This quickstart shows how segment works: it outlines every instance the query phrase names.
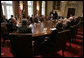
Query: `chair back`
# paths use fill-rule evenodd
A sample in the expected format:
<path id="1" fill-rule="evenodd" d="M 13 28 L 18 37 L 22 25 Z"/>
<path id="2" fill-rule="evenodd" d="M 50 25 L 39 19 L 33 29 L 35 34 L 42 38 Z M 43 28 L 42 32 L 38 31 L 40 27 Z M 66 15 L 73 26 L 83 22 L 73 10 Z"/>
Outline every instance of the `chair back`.
<path id="1" fill-rule="evenodd" d="M 11 45 L 11 50 L 14 55 L 14 56 L 21 57 L 31 57 L 32 55 L 32 35 L 30 34 L 18 33 L 19 34 L 16 33 L 12 33 L 14 34 L 9 34 Z"/>
<path id="2" fill-rule="evenodd" d="M 57 30 L 53 30 L 50 36 L 49 35 L 50 39 L 48 40 L 52 41 L 56 41 L 57 33 L 58 31 Z"/>
<path id="3" fill-rule="evenodd" d="M 82 18 L 77 18 L 78 20 L 77 26 L 79 27 L 82 21 Z"/>
<path id="4" fill-rule="evenodd" d="M 70 27 L 71 33 L 71 37 L 74 38 L 75 38 L 75 36 L 77 33 L 78 26 L 76 25 Z"/>
<path id="5" fill-rule="evenodd" d="M 4 36 L 8 34 L 8 30 L 6 24 L 5 23 L 1 23 L 1 36 L 4 37 L 6 37 Z"/>
<path id="6" fill-rule="evenodd" d="M 71 38 L 70 34 L 71 34 L 70 30 L 68 29 L 66 30 L 65 30 L 58 32 L 57 37 L 57 41 L 56 39 L 57 48 L 58 46 L 60 50 L 60 48 L 63 49 L 66 47 L 66 42 L 68 42 Z"/>

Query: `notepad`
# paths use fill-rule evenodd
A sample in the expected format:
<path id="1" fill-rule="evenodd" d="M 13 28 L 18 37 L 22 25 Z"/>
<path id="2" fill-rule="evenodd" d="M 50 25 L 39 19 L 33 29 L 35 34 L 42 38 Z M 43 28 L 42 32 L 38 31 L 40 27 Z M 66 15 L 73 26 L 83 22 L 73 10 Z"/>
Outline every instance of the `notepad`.
<path id="1" fill-rule="evenodd" d="M 56 28 L 50 28 L 50 30 L 56 30 Z"/>

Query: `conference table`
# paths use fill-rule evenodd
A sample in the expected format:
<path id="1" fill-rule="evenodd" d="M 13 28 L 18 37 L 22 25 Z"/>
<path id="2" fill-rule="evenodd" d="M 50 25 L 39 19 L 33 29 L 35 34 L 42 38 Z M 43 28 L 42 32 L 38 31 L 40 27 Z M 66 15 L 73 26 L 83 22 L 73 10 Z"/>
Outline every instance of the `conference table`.
<path id="1" fill-rule="evenodd" d="M 57 20 L 47 20 L 47 21 L 36 23 L 30 24 L 29 27 L 31 28 L 32 32 L 33 33 L 21 33 L 27 35 L 32 35 L 32 37 L 34 37 L 46 35 L 51 34 L 52 31 L 55 30 L 56 30 L 56 26 Z M 20 33 L 16 30 L 15 30 L 11 33 L 9 33 L 9 35 L 18 34 L 22 34 Z M 19 24 L 18 25 L 19 27 Z"/>

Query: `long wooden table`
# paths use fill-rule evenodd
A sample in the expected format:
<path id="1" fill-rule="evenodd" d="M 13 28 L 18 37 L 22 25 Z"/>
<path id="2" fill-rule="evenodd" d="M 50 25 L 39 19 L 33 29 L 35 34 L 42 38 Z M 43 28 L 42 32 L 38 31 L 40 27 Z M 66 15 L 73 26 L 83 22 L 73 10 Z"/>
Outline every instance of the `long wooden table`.
<path id="1" fill-rule="evenodd" d="M 34 32 L 32 33 L 18 33 L 17 30 L 15 30 L 11 33 L 8 34 L 10 35 L 17 34 L 21 34 L 22 35 L 23 34 L 28 35 L 32 35 L 32 37 L 41 36 L 51 34 L 52 30 L 50 29 L 55 28 L 56 22 L 57 21 L 44 21 L 43 24 L 44 26 L 43 25 L 43 30 L 41 30 L 41 25 L 42 23 L 40 22 L 35 25 L 37 27 L 34 28 Z"/>

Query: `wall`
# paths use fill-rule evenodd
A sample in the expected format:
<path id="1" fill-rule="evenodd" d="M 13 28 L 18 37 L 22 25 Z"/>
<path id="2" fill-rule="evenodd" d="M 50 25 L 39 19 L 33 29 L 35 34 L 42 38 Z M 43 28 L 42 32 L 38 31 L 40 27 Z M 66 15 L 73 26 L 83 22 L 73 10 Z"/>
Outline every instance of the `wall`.
<path id="1" fill-rule="evenodd" d="M 76 1 L 72 3 L 72 1 L 61 1 L 60 10 L 57 11 L 58 10 L 56 10 L 58 13 L 59 16 L 67 17 L 68 8 L 75 8 L 76 9 L 75 16 L 80 17 L 78 16 L 83 17 L 83 1 Z M 46 14 L 47 15 L 51 14 L 50 13 L 53 9 L 53 1 L 46 1 L 46 8 L 45 6 L 46 12 L 45 10 Z M 14 15 L 15 16 L 19 17 L 18 16 L 19 9 L 17 8 L 19 8 L 18 5 L 19 5 L 18 2 L 19 1 L 13 1 Z M 25 7 L 24 5 L 25 9 L 25 15 L 27 18 L 28 14 L 27 1 L 24 1 Z M 36 12 L 36 4 L 37 6 L 36 1 L 34 1 L 33 7 L 34 6 L 33 10 L 33 14 L 37 13 Z M 39 14 L 41 14 L 41 1 L 39 5 L 40 5 L 40 10 Z M 1 12 L 1 14 L 2 14 L 2 13 Z"/>
<path id="2" fill-rule="evenodd" d="M 79 2 L 78 3 L 78 9 L 77 7 L 78 11 L 77 16 L 83 17 L 83 2 L 81 1 Z"/>
<path id="3" fill-rule="evenodd" d="M 76 17 L 80 17 L 78 16 L 83 17 L 83 1 L 61 1 L 60 10 L 56 10 L 59 16 L 67 17 L 68 8 L 75 8 L 76 9 L 75 14 Z M 53 9 L 53 1 L 47 1 L 47 15 L 49 15 L 49 14 Z"/>
<path id="4" fill-rule="evenodd" d="M 65 13 L 64 17 L 67 17 L 68 9 L 69 8 L 75 8 L 75 16 L 77 16 L 78 11 L 77 7 L 77 3 L 71 4 L 73 3 L 67 3 L 66 7 L 65 8 L 65 12 L 63 13 Z"/>
<path id="5" fill-rule="evenodd" d="M 75 16 L 78 17 L 80 16 L 83 17 L 83 11 L 82 13 L 83 7 L 83 3 L 80 1 L 75 2 L 77 3 L 67 3 L 65 9 L 65 10 L 64 14 L 65 12 L 64 17 L 67 17 L 68 8 L 75 8 Z"/>
<path id="6" fill-rule="evenodd" d="M 53 1 L 47 1 L 47 15 L 51 14 L 50 13 L 53 9 Z"/>

